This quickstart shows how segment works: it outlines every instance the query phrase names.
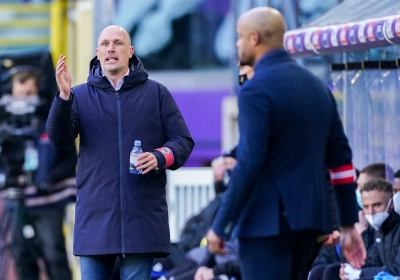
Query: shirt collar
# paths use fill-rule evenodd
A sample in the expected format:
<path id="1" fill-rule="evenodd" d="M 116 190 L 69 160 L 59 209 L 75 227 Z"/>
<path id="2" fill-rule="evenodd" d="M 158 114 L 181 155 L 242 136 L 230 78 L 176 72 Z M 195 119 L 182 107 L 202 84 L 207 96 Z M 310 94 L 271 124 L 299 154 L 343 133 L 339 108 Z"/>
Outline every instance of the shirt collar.
<path id="1" fill-rule="evenodd" d="M 106 77 L 115 90 L 118 91 L 122 86 L 124 82 L 124 78 L 129 75 L 130 71 L 129 67 L 128 70 L 124 76 L 119 80 L 118 81 L 116 85 L 114 87 L 114 85 L 111 79 L 107 77 L 106 75 Z M 104 76 L 105 76 L 103 73 L 101 74 Z"/>

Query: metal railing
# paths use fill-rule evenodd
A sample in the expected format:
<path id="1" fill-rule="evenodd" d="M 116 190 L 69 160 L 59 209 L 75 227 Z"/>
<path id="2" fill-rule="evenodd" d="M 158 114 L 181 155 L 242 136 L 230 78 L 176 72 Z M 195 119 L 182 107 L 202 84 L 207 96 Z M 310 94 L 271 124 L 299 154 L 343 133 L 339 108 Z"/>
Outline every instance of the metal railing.
<path id="1" fill-rule="evenodd" d="M 205 168 L 181 168 L 176 171 L 168 171 L 167 195 L 171 241 L 175 242 L 179 240 L 179 237 L 184 225 L 189 218 L 198 213 L 215 197 L 214 184 L 212 168 L 203 167 Z"/>

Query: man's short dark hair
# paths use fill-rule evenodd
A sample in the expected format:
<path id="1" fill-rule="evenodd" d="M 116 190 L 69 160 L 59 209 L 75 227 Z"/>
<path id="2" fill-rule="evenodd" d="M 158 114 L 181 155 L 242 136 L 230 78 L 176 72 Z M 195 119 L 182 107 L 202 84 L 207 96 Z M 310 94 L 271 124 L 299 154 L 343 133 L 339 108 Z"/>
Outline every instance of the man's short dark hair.
<path id="1" fill-rule="evenodd" d="M 24 83 L 28 80 L 32 78 L 35 80 L 35 83 L 38 88 L 40 88 L 41 81 L 43 76 L 42 72 L 39 68 L 28 65 L 20 65 L 22 66 L 17 66 L 11 69 L 10 70 L 11 79 L 12 81 L 16 80 L 20 83 Z"/>
<path id="2" fill-rule="evenodd" d="M 367 182 L 362 186 L 360 191 L 361 193 L 365 191 L 367 191 L 366 192 L 375 190 L 391 194 L 393 193 L 393 189 L 392 184 L 384 179 L 380 178 L 373 178 Z"/>
<path id="3" fill-rule="evenodd" d="M 231 157 L 237 159 L 236 153 L 237 149 L 237 146 L 232 149 L 228 151 L 221 156 L 225 157 Z"/>
<path id="4" fill-rule="evenodd" d="M 400 178 L 400 169 L 396 171 L 394 175 L 394 178 Z"/>
<path id="5" fill-rule="evenodd" d="M 361 175 L 361 173 L 366 174 L 370 177 L 375 178 L 381 178 L 386 179 L 386 168 L 388 168 L 388 166 L 384 163 L 373 163 L 375 164 L 371 164 L 363 168 L 360 172 Z"/>

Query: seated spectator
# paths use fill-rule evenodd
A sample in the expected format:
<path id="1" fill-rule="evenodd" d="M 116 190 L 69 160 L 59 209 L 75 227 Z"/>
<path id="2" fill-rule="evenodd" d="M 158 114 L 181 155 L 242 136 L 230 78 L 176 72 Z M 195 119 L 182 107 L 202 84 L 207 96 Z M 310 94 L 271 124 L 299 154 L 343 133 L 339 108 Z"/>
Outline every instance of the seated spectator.
<path id="1" fill-rule="evenodd" d="M 359 218 L 359 222 L 355 226 L 356 230 L 361 234 L 365 244 L 367 252 L 367 256 L 370 255 L 374 242 L 374 229 L 370 226 L 365 218 L 362 208 L 361 194 L 360 191 L 363 185 L 370 180 L 376 178 L 380 178 L 385 179 L 386 175 L 386 171 L 389 167 L 383 163 L 374 163 L 363 168 L 357 175 L 357 186 L 356 193 L 357 201 L 360 210 L 358 214 Z M 337 245 L 329 247 L 323 246 L 313 264 L 312 270 L 310 271 L 309 280 L 336 280 L 340 279 L 339 274 L 341 263 L 345 262 Z"/>
<path id="2" fill-rule="evenodd" d="M 237 240 L 227 241 L 225 245 L 227 251 L 227 255 L 221 256 L 215 255 L 209 252 L 207 246 L 200 246 L 192 249 L 186 253 L 183 260 L 166 274 L 159 279 L 190 280 L 194 279 L 199 280 L 221 279 L 218 277 L 225 276 L 227 280 L 234 276 L 236 280 L 240 280 L 240 273 L 238 257 L 238 245 Z M 220 190 L 222 194 L 226 189 L 227 184 L 228 186 L 231 171 L 236 163 L 236 153 L 235 155 L 236 148 L 223 155 L 224 176 L 224 184 L 225 188 Z M 214 170 L 219 170 L 214 165 Z M 220 178 L 219 176 L 215 176 L 215 178 Z"/>
<path id="3" fill-rule="evenodd" d="M 346 261 L 341 254 L 339 244 L 330 247 L 322 246 L 317 257 L 314 261 L 313 266 L 308 279 L 313 280 L 338 279 L 338 271 L 341 263 L 346 262 Z M 329 264 L 339 264 L 336 271 L 330 269 L 328 273 L 326 269 Z"/>
<path id="4" fill-rule="evenodd" d="M 357 188 L 356 192 L 357 202 L 360 208 L 359 215 L 359 222 L 355 226 L 359 233 L 360 233 L 367 229 L 368 224 L 364 216 L 362 204 L 361 199 L 361 194 L 360 190 L 365 183 L 372 179 L 377 178 L 387 179 L 392 176 L 393 172 L 391 170 L 390 166 L 383 163 L 375 163 L 365 167 L 361 170 L 359 175 L 357 179 Z"/>
<path id="5" fill-rule="evenodd" d="M 346 262 L 346 261 L 341 254 L 339 243 L 335 245 L 330 247 L 322 246 L 318 255 L 313 264 L 313 268 L 310 272 L 308 280 L 340 280 L 339 271 L 342 263 Z M 366 249 L 367 253 L 367 257 L 371 255 L 372 249 L 374 245 L 374 229 L 370 226 L 365 230 L 361 233 Z"/>
<path id="6" fill-rule="evenodd" d="M 370 225 L 374 228 L 374 239 L 375 241 L 369 254 L 365 265 L 360 270 L 352 268 L 349 264 L 342 264 L 340 271 L 340 279 L 344 280 L 363 279 L 372 279 L 381 272 L 386 272 L 392 275 L 400 275 L 400 252 L 399 248 L 400 244 L 400 215 L 395 212 L 392 201 L 393 193 L 393 189 L 391 184 L 385 180 L 378 178 L 366 182 L 360 190 L 365 217 Z"/>
<path id="7" fill-rule="evenodd" d="M 206 235 L 209 228 L 220 205 L 222 200 L 222 196 L 226 189 L 226 182 L 229 171 L 232 167 L 225 167 L 230 164 L 224 157 L 220 157 L 213 160 L 211 165 L 213 170 L 215 197 L 201 212 L 189 219 L 186 223 L 183 229 L 178 242 L 176 243 L 171 243 L 171 255 L 164 259 L 157 259 L 153 268 L 155 271 L 166 270 L 171 270 L 184 260 L 185 254 L 194 248 L 200 246 L 201 242 Z"/>
<path id="8" fill-rule="evenodd" d="M 216 255 L 209 252 L 207 247 L 198 247 L 191 250 L 185 255 L 185 259 L 176 267 L 160 278 L 158 280 L 201 280 L 222 279 L 219 277 L 225 277 L 225 279 L 229 279 L 234 276 L 236 280 L 241 280 L 238 256 L 238 243 L 236 239 L 225 243 L 226 253 L 225 255 Z"/>
<path id="9" fill-rule="evenodd" d="M 232 279 L 239 280 L 241 279 L 239 259 L 237 254 L 232 256 L 236 259 L 228 260 L 225 262 L 218 262 L 219 256 L 210 253 L 210 257 L 208 260 L 209 262 L 204 264 L 197 268 L 196 273 L 193 280 L 206 280 L 210 279 L 214 280 L 221 279 L 219 280 L 226 279 Z"/>

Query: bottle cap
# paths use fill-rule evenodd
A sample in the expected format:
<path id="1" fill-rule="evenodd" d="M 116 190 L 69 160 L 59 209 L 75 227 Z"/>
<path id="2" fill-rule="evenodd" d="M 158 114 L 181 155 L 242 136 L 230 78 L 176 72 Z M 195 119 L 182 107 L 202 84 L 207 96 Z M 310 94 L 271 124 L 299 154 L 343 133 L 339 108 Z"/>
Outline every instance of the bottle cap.
<path id="1" fill-rule="evenodd" d="M 135 140 L 134 143 L 135 146 L 141 146 L 141 141 L 139 140 Z"/>

